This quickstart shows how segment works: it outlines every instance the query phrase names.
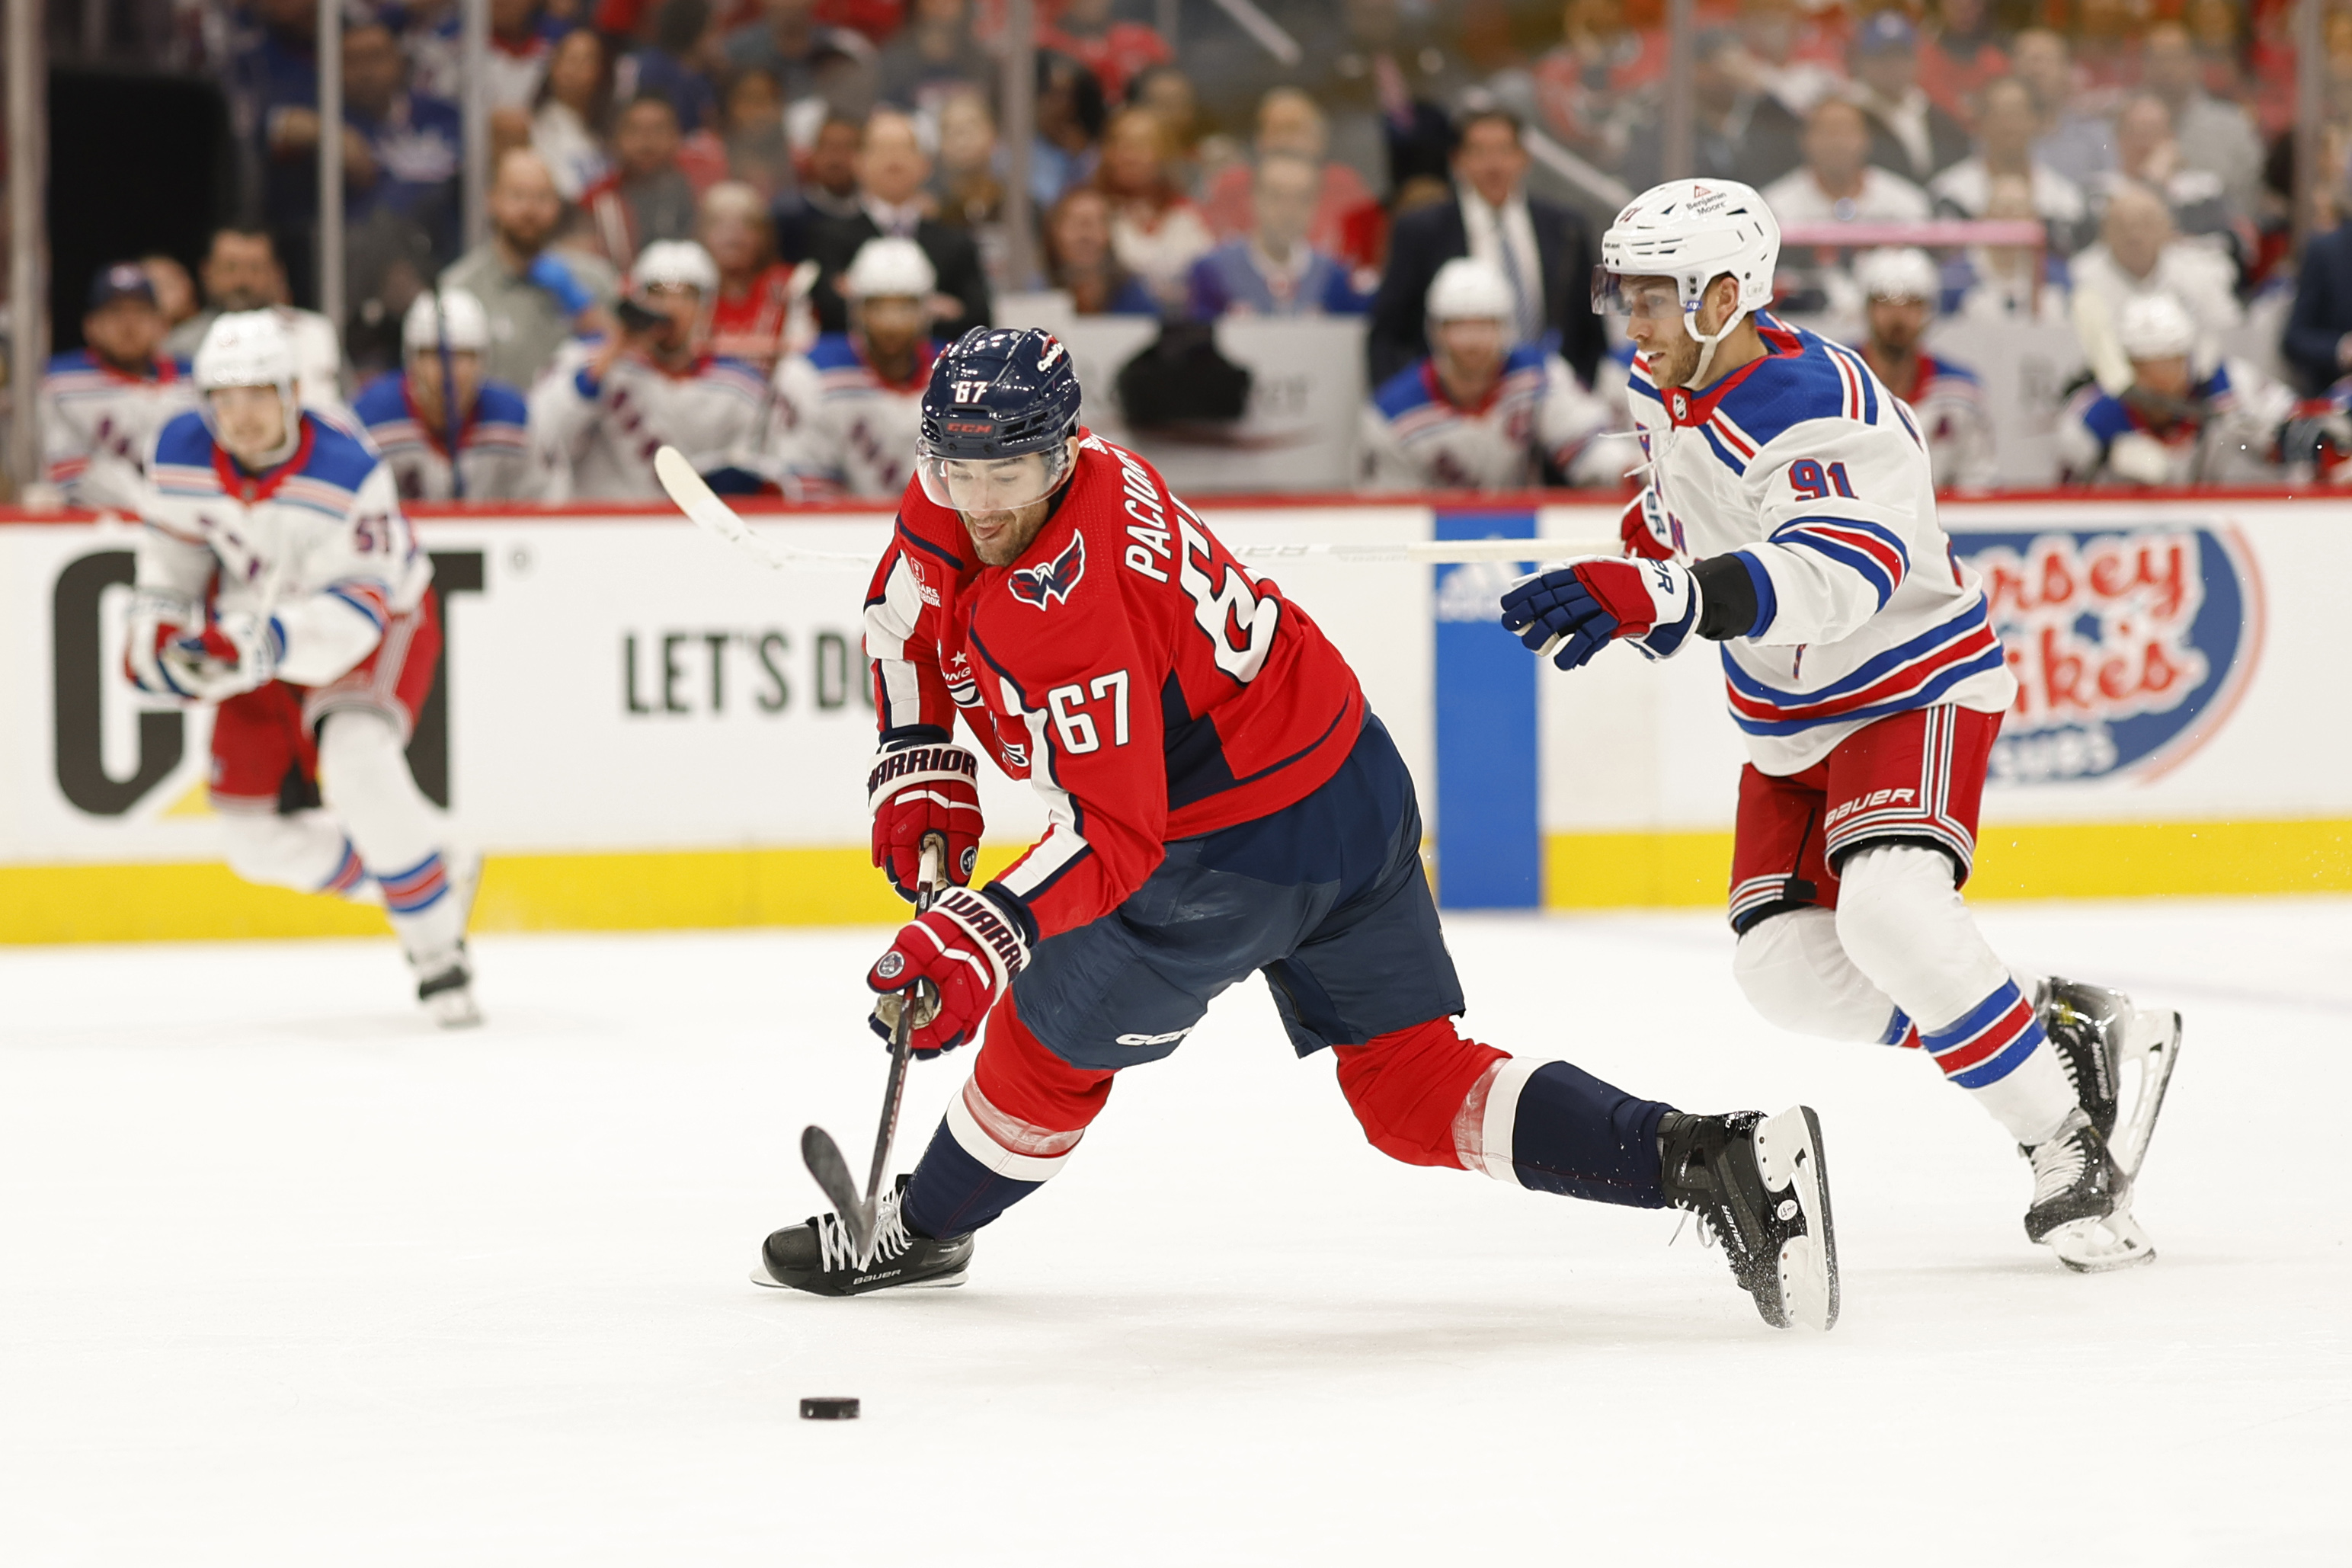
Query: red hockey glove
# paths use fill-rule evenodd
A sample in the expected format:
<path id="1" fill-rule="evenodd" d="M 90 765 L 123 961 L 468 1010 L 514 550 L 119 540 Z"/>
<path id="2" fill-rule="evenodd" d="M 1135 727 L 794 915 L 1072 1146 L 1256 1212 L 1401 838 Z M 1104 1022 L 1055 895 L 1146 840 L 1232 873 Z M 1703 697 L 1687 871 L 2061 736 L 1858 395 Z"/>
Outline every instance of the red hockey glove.
<path id="1" fill-rule="evenodd" d="M 1675 553 L 1672 525 L 1657 490 L 1645 484 L 1628 503 L 1621 515 L 1621 540 L 1625 556 L 1651 560 L 1672 560 Z"/>
<path id="2" fill-rule="evenodd" d="M 278 618 L 239 610 L 220 616 L 198 634 L 192 630 L 161 647 L 157 660 L 174 689 L 201 701 L 215 702 L 269 683 L 285 651 L 285 632 Z"/>
<path id="3" fill-rule="evenodd" d="M 162 589 L 142 588 L 135 592 L 130 616 L 125 657 L 126 670 L 133 684 L 144 692 L 186 698 L 194 695 L 176 686 L 161 656 L 165 648 L 193 630 L 201 630 L 205 623 L 205 610 L 194 599 Z"/>
<path id="4" fill-rule="evenodd" d="M 1520 634 L 1524 645 L 1540 655 L 1552 652 L 1555 664 L 1564 671 L 1580 667 L 1612 639 L 1626 638 L 1648 658 L 1671 658 L 1698 623 L 1701 593 L 1690 572 L 1671 561 L 1632 562 L 1608 557 L 1587 557 L 1523 579 L 1502 596 L 1503 626 Z"/>
<path id="5" fill-rule="evenodd" d="M 900 929 L 890 949 L 871 967 L 866 983 L 881 996 L 870 1022 L 877 1034 L 888 1041 L 896 1024 L 902 993 L 921 982 L 910 1046 L 915 1056 L 927 1058 L 972 1039 L 993 1005 L 1030 960 L 1030 944 L 1020 921 L 987 895 L 960 887 L 942 891 L 928 911 Z"/>
<path id="6" fill-rule="evenodd" d="M 919 740 L 885 750 L 877 759 L 869 776 L 873 864 L 882 868 L 900 897 L 914 902 L 922 839 L 935 833 L 946 841 L 945 872 L 956 885 L 968 884 L 974 868 L 983 819 L 976 786 L 977 759 L 971 752 L 945 741 Z"/>

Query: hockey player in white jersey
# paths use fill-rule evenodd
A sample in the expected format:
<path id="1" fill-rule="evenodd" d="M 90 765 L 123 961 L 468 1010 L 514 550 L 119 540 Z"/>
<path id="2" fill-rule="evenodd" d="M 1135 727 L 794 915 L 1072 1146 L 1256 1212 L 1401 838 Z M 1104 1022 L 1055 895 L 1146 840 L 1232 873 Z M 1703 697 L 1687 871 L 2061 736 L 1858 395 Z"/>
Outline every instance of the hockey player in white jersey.
<path id="1" fill-rule="evenodd" d="M 363 389 L 353 405 L 361 422 L 392 471 L 398 493 L 404 500 L 509 500 L 529 495 L 531 478 L 524 395 L 511 384 L 483 379 L 483 356 L 489 344 L 489 322 L 480 300 L 467 289 L 446 289 L 418 294 L 403 321 L 403 369 L 379 377 Z M 458 456 L 454 465 L 449 455 L 453 436 Z M 454 401 L 445 391 L 454 384 Z"/>
<path id="2" fill-rule="evenodd" d="M 751 472 L 764 421 L 765 388 L 760 371 L 739 361 L 713 357 L 706 349 L 719 282 L 715 265 L 699 244 L 659 240 L 644 247 L 631 270 L 615 335 L 568 343 L 531 390 L 529 401 L 530 435 L 540 494 L 547 499 L 656 500 L 664 495 L 652 463 L 663 445 L 676 446 L 717 489 L 736 492 L 759 488 Z"/>
<path id="3" fill-rule="evenodd" d="M 1867 251 L 1854 265 L 1855 280 L 1864 296 L 1868 334 L 1860 353 L 1880 381 L 1908 406 L 1928 455 L 1937 489 L 1984 490 L 1998 481 L 1992 428 L 1981 383 L 1973 371 L 1926 351 L 1921 345 L 1941 295 L 1941 279 L 1934 263 L 1923 250 L 1905 247 Z"/>
<path id="4" fill-rule="evenodd" d="M 1425 306 L 1431 353 L 1378 387 L 1362 417 L 1363 483 L 1373 490 L 1526 489 L 1570 471 L 1586 442 L 1609 426 L 1608 407 L 1579 383 L 1559 355 L 1543 343 L 1512 344 L 1513 293 L 1499 270 L 1486 262 L 1463 257 L 1444 264 L 1430 285 Z"/>
<path id="5" fill-rule="evenodd" d="M 1671 657 L 1696 638 L 1721 643 L 1730 705 L 1751 757 L 1740 781 L 1730 900 L 1738 981 L 1762 1016 L 1792 1032 L 1916 1047 L 2004 1126 L 2031 1161 L 2034 1183 L 2025 1230 L 2076 1270 L 2113 1268 L 2154 1256 L 2130 1209 L 2131 1189 L 2179 1045 L 2179 1020 L 2107 989 L 2011 971 L 1984 941 L 1961 899 L 1991 742 L 2016 691 L 1976 575 L 1953 555 L 1937 516 L 1930 470 L 1916 424 L 1857 354 L 1767 315 L 1779 249 L 1779 226 L 1754 190 L 1730 182 L 1675 181 L 1636 197 L 1604 235 L 1595 307 L 1623 314 L 1638 349 L 1632 387 L 1652 460 L 1639 531 L 1628 536 L 1650 559 L 1582 557 L 1525 579 L 1503 597 L 1505 625 L 1569 670 L 1621 637 L 1650 658 Z"/>
<path id="6" fill-rule="evenodd" d="M 434 679 L 441 636 L 430 564 L 404 518 L 388 468 L 361 440 L 298 404 L 295 354 L 274 312 L 223 315 L 204 337 L 193 366 L 200 407 L 173 418 L 155 439 L 126 659 L 131 677 L 142 690 L 215 706 L 210 795 L 227 832 L 232 869 L 252 881 L 383 903 L 411 964 L 422 1006 L 445 1027 L 478 1023 L 464 937 L 474 873 L 448 849 L 445 824 L 415 784 L 403 750 Z"/>
<path id="7" fill-rule="evenodd" d="M 2289 427 L 2301 409 L 2295 395 L 2241 358 L 2206 361 L 2200 368 L 2200 331 L 2184 305 L 2168 293 L 2132 298 L 2116 316 L 2116 341 L 2132 367 L 2132 384 L 2112 395 L 2094 383 L 2075 394 L 2062 416 L 2056 440 L 2061 467 L 2072 483 L 2129 486 L 2179 486 L 2196 483 L 2261 483 L 2283 478 L 2283 461 L 2311 454 L 2290 452 Z"/>
<path id="8" fill-rule="evenodd" d="M 69 504 L 136 513 L 143 488 L 145 458 L 156 433 L 170 418 L 194 406 L 186 366 L 161 352 L 166 330 L 150 279 L 137 263 L 120 263 L 101 269 L 93 279 L 83 325 L 86 348 L 52 357 L 40 386 L 40 422 L 46 477 Z"/>
<path id="9" fill-rule="evenodd" d="M 884 236 L 861 246 L 841 279 L 848 303 L 849 331 L 823 335 L 804 353 L 785 356 L 774 374 L 766 462 L 789 494 L 811 498 L 846 495 L 896 500 L 905 489 L 919 431 L 921 400 L 939 346 L 930 336 L 936 270 L 919 245 L 908 238 Z"/>

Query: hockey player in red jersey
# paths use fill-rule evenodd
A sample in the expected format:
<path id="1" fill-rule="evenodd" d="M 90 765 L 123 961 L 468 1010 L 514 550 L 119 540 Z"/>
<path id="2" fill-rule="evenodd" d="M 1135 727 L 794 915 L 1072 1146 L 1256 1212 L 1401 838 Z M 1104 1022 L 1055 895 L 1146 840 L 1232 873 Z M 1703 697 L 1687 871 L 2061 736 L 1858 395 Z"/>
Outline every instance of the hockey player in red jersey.
<path id="1" fill-rule="evenodd" d="M 916 1167 L 883 1202 L 876 1256 L 861 1268 L 841 1218 L 828 1214 L 770 1236 L 761 1280 L 834 1296 L 963 1280 L 976 1232 L 1063 1169 L 1107 1100 L 1116 1072 L 1173 1053 L 1218 993 L 1262 972 L 1297 1052 L 1335 1051 L 1339 1085 L 1373 1145 L 1403 1163 L 1475 1170 L 1527 1187 L 1628 1205 L 1693 1209 L 1725 1239 L 1737 1279 L 1769 1322 L 1828 1327 L 1837 1314 L 1835 1258 L 1818 1122 L 1811 1110 L 1699 1117 L 1628 1094 L 1563 1061 L 1517 1058 L 1461 1036 L 1453 1020 L 1465 1006 L 1418 858 L 1422 831 L 1410 775 L 1343 658 L 1299 606 L 1243 566 L 1142 459 L 1078 427 L 1079 390 L 1061 343 L 1045 331 L 977 330 L 940 358 L 926 393 L 917 471 L 866 600 L 883 747 L 870 779 L 876 863 L 906 892 L 927 834 L 946 838 L 952 882 L 871 967 L 879 1029 L 915 996 L 914 1050 L 927 1056 L 982 1038 L 974 1069 Z M 981 826 L 976 757 L 952 740 L 959 715 L 1005 773 L 1030 779 L 1050 810 L 1046 834 L 995 882 L 969 887 Z"/>

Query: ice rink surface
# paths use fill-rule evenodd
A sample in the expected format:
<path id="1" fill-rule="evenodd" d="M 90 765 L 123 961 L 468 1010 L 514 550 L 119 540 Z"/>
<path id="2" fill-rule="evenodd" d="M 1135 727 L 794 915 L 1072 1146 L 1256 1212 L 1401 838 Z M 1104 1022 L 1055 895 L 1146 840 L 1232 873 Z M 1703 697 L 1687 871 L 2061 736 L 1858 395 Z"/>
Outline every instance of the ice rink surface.
<path id="1" fill-rule="evenodd" d="M 1984 921 L 2011 960 L 2168 997 L 2189 1015 L 2186 1049 L 2137 1204 L 2161 1257 L 2117 1276 L 2072 1278 L 2021 1236 L 2028 1173 L 1989 1121 L 1913 1053 L 1794 1040 L 1751 1020 L 1727 973 L 1728 937 L 1712 916 L 1451 920 L 1475 1035 L 1521 1053 L 1565 1056 L 1637 1091 L 1702 1110 L 1810 1101 L 1822 1112 L 1844 1269 L 1844 1319 L 1831 1336 L 1774 1333 L 1672 1215 L 1583 1205 L 1386 1161 L 1363 1143 L 1324 1058 L 1294 1060 L 1256 982 L 1232 992 L 1174 1058 L 1131 1074 L 1066 1173 L 983 1237 L 966 1289 L 841 1301 L 757 1289 L 745 1278 L 761 1235 L 819 1206 L 794 1150 L 804 1121 L 828 1124 L 862 1167 L 886 1063 L 862 1027 L 859 976 L 876 931 L 488 939 L 478 945 L 488 1029 L 438 1037 L 413 1016 L 390 941 L 0 952 L 0 1563 L 32 1564 L 877 1564 L 1843 1563 L 2284 1564 L 2351 1562 L 2352 1364 L 2345 1108 L 2352 1094 L 2352 900 L 1992 906 Z M 910 1163 L 968 1066 L 955 1057 L 917 1068 L 900 1163 Z M 801 1422 L 803 1394 L 860 1396 L 857 1423 Z"/>

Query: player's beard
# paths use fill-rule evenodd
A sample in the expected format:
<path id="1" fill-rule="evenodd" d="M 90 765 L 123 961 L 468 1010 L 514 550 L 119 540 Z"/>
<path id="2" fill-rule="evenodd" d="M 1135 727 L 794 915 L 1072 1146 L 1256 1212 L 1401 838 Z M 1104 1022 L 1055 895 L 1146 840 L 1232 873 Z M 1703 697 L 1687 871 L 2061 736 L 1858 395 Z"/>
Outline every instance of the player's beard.
<path id="1" fill-rule="evenodd" d="M 1646 355 L 1654 384 L 1659 387 L 1685 386 L 1697 369 L 1700 344 L 1685 331 L 1677 329 L 1668 333 L 1660 333 Z"/>
<path id="2" fill-rule="evenodd" d="M 988 566 L 1008 566 L 1015 563 L 1040 531 L 1050 510 L 1051 497 L 1017 509 L 961 513 L 962 521 L 981 561 Z"/>

